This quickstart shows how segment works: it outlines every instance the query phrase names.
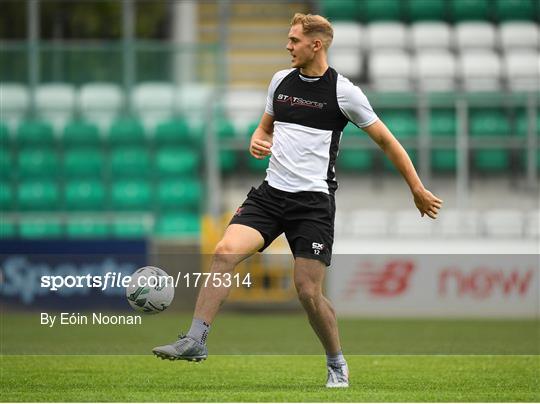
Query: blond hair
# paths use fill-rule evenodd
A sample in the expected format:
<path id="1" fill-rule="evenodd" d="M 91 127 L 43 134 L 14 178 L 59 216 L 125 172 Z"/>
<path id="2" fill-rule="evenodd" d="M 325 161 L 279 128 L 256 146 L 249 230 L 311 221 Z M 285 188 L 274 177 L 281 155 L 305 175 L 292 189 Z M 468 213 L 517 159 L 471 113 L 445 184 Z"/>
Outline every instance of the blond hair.
<path id="1" fill-rule="evenodd" d="M 293 17 L 290 25 L 293 26 L 298 24 L 302 25 L 303 30 L 303 34 L 312 36 L 316 35 L 320 36 L 324 49 L 328 51 L 333 39 L 333 29 L 331 23 L 326 18 L 319 15 L 296 13 Z"/>

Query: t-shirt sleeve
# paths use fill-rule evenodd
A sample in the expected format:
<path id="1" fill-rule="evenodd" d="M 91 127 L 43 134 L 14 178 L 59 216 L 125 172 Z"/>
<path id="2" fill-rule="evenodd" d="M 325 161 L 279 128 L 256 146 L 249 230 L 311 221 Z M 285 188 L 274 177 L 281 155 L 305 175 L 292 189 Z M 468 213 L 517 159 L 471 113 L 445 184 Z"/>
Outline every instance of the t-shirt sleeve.
<path id="1" fill-rule="evenodd" d="M 282 70 L 275 73 L 269 85 L 267 97 L 265 111 L 268 115 L 274 116 L 273 105 L 273 101 L 274 93 L 276 89 L 283 79 L 285 77 L 294 69 L 289 69 L 287 70 Z"/>
<path id="2" fill-rule="evenodd" d="M 375 113 L 367 98 L 360 88 L 356 86 L 346 78 L 339 74 L 337 85 L 337 98 L 338 104 L 343 114 L 353 123 L 362 129 L 376 122 L 379 118 Z"/>

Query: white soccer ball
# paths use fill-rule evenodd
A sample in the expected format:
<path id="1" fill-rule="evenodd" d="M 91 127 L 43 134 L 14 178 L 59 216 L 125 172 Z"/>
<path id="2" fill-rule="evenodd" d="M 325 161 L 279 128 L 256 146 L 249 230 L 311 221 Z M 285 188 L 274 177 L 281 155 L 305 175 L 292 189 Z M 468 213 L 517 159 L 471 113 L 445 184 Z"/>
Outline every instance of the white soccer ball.
<path id="1" fill-rule="evenodd" d="M 131 278 L 131 283 L 126 289 L 126 296 L 129 303 L 132 308 L 137 311 L 149 314 L 155 314 L 164 311 L 171 303 L 174 297 L 174 289 L 173 278 L 168 275 L 165 271 L 159 268 L 151 266 L 145 266 L 134 272 Z"/>

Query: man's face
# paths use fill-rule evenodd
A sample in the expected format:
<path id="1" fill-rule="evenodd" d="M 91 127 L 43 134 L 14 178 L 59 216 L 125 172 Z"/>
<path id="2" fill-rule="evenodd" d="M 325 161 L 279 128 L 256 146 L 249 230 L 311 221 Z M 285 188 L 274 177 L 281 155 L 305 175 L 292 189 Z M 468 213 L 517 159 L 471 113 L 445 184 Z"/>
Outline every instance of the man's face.
<path id="1" fill-rule="evenodd" d="M 306 66 L 314 58 L 315 54 L 313 49 L 314 41 L 310 36 L 305 35 L 301 24 L 291 26 L 288 36 L 288 40 L 286 48 L 291 55 L 291 66 L 294 68 L 301 68 Z"/>

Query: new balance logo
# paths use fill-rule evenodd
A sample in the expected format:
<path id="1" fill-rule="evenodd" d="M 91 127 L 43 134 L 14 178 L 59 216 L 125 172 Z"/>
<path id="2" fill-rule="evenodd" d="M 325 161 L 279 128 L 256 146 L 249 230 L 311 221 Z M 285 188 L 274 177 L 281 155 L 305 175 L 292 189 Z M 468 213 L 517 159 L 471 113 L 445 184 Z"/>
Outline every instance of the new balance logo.
<path id="1" fill-rule="evenodd" d="M 306 100 L 300 97 L 295 97 L 283 94 L 279 94 L 277 97 L 277 101 L 279 102 L 288 103 L 292 106 L 301 106 L 321 109 L 324 107 L 324 103 L 318 102 L 316 101 Z"/>

